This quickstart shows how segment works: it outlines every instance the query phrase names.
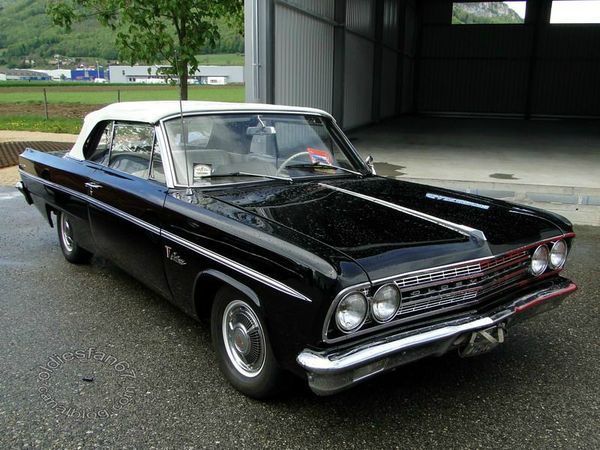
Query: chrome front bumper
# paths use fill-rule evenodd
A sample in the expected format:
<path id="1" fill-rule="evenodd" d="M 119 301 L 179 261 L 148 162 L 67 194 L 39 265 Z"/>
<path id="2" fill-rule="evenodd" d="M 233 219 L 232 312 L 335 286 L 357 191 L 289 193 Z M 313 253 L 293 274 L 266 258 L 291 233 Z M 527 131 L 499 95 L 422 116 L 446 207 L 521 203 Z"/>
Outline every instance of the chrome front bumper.
<path id="1" fill-rule="evenodd" d="M 462 318 L 433 326 L 376 339 L 343 350 L 333 349 L 323 351 L 303 350 L 297 357 L 298 364 L 307 371 L 309 385 L 316 394 L 323 395 L 332 394 L 347 388 L 374 375 L 413 361 L 432 355 L 438 356 L 460 346 L 471 333 L 493 327 L 501 324 L 507 327 L 557 306 L 571 293 L 577 289 L 577 285 L 566 279 L 561 278 L 557 280 L 542 282 L 536 289 L 511 300 L 487 314 Z"/>

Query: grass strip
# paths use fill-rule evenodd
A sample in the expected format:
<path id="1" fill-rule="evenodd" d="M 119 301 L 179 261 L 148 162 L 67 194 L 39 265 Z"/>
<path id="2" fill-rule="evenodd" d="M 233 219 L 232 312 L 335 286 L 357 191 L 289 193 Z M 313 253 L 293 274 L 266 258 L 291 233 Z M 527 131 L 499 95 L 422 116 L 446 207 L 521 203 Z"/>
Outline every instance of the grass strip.
<path id="1" fill-rule="evenodd" d="M 65 118 L 51 118 L 47 120 L 42 116 L 4 116 L 0 115 L 0 130 L 27 131 L 35 131 L 55 133 L 63 133 L 78 134 L 83 123 L 83 119 Z"/>

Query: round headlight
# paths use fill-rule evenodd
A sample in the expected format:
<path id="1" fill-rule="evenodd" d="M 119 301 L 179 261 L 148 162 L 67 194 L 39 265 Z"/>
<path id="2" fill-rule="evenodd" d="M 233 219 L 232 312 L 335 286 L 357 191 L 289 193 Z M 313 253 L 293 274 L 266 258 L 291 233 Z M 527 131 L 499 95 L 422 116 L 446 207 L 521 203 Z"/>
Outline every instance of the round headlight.
<path id="1" fill-rule="evenodd" d="M 549 251 L 547 245 L 541 245 L 536 248 L 533 254 L 531 260 L 530 270 L 533 275 L 538 276 L 542 274 L 546 269 L 548 265 L 548 261 Z"/>
<path id="2" fill-rule="evenodd" d="M 562 268 L 565 262 L 567 257 L 568 249 L 566 242 L 563 240 L 559 240 L 553 244 L 550 252 L 549 265 L 551 269 L 558 269 Z"/>
<path id="3" fill-rule="evenodd" d="M 400 293 L 394 284 L 386 284 L 377 290 L 371 301 L 371 312 L 375 320 L 379 322 L 385 322 L 392 319 L 396 314 L 400 305 L 400 300 L 401 298 Z"/>
<path id="4" fill-rule="evenodd" d="M 367 314 L 367 298 L 361 293 L 355 292 L 347 295 L 340 301 L 336 309 L 335 318 L 336 323 L 339 329 L 345 332 L 350 332 L 359 328 L 365 321 Z"/>

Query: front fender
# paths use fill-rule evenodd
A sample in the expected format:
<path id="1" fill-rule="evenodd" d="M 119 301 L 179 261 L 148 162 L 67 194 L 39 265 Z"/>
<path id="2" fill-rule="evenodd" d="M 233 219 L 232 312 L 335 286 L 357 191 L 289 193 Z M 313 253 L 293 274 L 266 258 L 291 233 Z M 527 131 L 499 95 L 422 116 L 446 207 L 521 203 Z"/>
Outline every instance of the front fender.
<path id="1" fill-rule="evenodd" d="M 200 272 L 196 277 L 194 281 L 193 292 L 197 294 L 202 287 L 199 283 L 206 284 L 208 288 L 201 291 L 206 295 L 203 301 L 197 298 L 194 300 L 194 312 L 197 317 L 207 317 L 207 313 L 210 314 L 210 307 L 216 293 L 221 286 L 228 285 L 240 291 L 253 301 L 256 306 L 260 308 L 261 304 L 259 297 L 253 289 L 223 272 L 213 269 L 208 269 Z"/>

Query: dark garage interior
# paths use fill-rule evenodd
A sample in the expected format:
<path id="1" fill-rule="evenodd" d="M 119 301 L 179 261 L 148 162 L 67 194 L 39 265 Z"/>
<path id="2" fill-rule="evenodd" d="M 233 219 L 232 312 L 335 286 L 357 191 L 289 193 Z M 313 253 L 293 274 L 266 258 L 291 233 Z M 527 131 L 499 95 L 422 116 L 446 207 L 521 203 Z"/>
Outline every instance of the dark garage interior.
<path id="1" fill-rule="evenodd" d="M 600 14 L 584 14 L 589 8 L 600 11 L 600 1 L 532 0 L 511 2 L 428 0 L 257 0 L 246 2 L 246 101 L 317 107 L 329 111 L 349 133 L 362 156 L 372 154 L 385 175 L 455 188 L 553 209 L 580 223 L 600 225 L 600 41 Z M 492 14 L 501 11 L 505 17 L 472 18 L 479 13 Z"/>
<path id="2" fill-rule="evenodd" d="M 318 107 L 329 111 L 348 129 L 402 114 L 485 115 L 525 118 L 548 117 L 600 117 L 600 23 L 580 24 L 550 23 L 554 0 L 530 0 L 520 2 L 525 12 L 522 23 L 453 23 L 453 9 L 456 4 L 490 4 L 503 2 L 454 2 L 447 0 L 256 0 L 246 5 L 247 100 Z"/>
<path id="3" fill-rule="evenodd" d="M 445 1 L 419 1 L 421 21 L 417 41 L 415 89 L 417 97 L 413 112 L 432 113 L 495 114 L 529 118 L 550 116 L 573 117 L 600 116 L 600 25 L 549 24 L 552 0 L 528 0 L 524 25 L 451 25 L 452 2 Z"/>

